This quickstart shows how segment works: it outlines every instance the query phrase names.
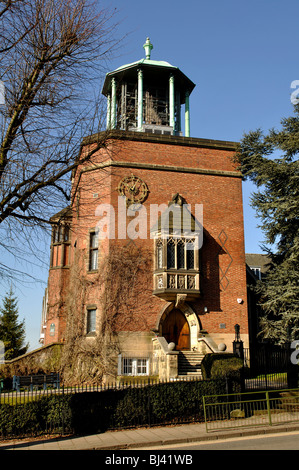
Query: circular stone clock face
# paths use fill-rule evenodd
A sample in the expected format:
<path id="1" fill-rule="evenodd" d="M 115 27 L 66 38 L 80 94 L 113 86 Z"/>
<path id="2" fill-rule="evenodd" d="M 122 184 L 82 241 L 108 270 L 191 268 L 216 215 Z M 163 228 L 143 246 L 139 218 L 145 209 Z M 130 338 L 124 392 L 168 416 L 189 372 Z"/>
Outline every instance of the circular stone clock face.
<path id="1" fill-rule="evenodd" d="M 119 184 L 118 189 L 120 195 L 126 197 L 127 205 L 136 204 L 141 204 L 146 198 L 148 194 L 148 188 L 145 182 L 140 178 L 133 175 L 125 177 L 121 180 Z"/>

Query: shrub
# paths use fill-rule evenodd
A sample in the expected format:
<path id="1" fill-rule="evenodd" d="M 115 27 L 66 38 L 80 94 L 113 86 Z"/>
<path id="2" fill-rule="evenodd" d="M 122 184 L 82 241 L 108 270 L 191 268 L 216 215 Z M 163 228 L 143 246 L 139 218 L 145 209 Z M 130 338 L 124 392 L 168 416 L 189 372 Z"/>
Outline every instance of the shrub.
<path id="1" fill-rule="evenodd" d="M 236 355 L 232 353 L 213 353 L 209 354 L 206 354 L 203 359 L 201 365 L 202 374 L 204 379 L 209 379 L 224 378 L 228 381 L 230 388 L 229 392 L 242 391 L 243 387 L 243 360 Z"/>
<path id="2" fill-rule="evenodd" d="M 24 403 L 16 404 L 1 404 L 0 409 L 0 434 L 5 437 L 10 436 L 14 436 L 37 435 L 47 431 L 61 431 L 62 424 L 65 430 L 71 430 L 71 417 L 69 404 L 70 396 L 53 396 L 44 397 Z"/>

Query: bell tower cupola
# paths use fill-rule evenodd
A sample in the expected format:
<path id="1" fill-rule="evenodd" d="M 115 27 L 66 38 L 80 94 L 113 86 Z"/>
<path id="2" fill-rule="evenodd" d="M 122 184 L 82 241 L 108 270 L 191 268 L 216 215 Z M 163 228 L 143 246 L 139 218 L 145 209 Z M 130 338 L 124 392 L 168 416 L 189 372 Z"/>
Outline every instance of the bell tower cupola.
<path id="1" fill-rule="evenodd" d="M 148 37 L 143 47 L 145 52 L 145 58 L 135 62 L 122 66 L 107 74 L 103 85 L 102 94 L 107 97 L 107 129 L 118 129 L 126 131 L 147 132 L 156 134 L 183 135 L 182 128 L 182 104 L 185 108 L 185 136 L 190 137 L 190 119 L 189 96 L 196 85 L 176 67 L 164 61 L 156 61 L 151 59 L 152 45 Z"/>

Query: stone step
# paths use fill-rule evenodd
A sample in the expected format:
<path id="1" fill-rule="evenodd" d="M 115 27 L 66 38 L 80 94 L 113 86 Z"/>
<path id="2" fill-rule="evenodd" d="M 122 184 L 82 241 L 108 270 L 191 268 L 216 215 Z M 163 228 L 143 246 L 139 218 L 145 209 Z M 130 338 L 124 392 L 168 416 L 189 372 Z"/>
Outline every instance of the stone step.
<path id="1" fill-rule="evenodd" d="M 196 375 L 184 375 L 180 374 L 182 375 L 178 375 L 176 379 L 174 380 L 179 381 L 191 381 L 202 380 L 202 376 L 198 374 Z"/>
<path id="2" fill-rule="evenodd" d="M 179 355 L 182 355 L 188 357 L 199 356 L 203 357 L 204 355 L 204 354 L 198 351 L 179 351 Z"/>
<path id="3" fill-rule="evenodd" d="M 201 375 L 201 369 L 197 368 L 199 369 L 190 369 L 178 368 L 178 373 L 181 374 L 185 375 L 190 374 Z"/>
<path id="4" fill-rule="evenodd" d="M 178 368 L 179 376 L 190 377 L 202 377 L 201 370 L 201 362 L 204 356 L 205 355 L 195 351 L 180 351 L 178 358 Z"/>
<path id="5" fill-rule="evenodd" d="M 202 380 L 202 376 L 198 375 L 191 376 L 183 375 L 178 375 L 176 379 L 178 381 L 193 381 Z"/>
<path id="6" fill-rule="evenodd" d="M 205 355 L 201 353 L 196 351 L 195 352 L 189 351 L 180 351 L 179 354 L 179 356 L 184 356 L 189 358 L 190 357 L 199 357 L 203 358 L 204 356 Z"/>

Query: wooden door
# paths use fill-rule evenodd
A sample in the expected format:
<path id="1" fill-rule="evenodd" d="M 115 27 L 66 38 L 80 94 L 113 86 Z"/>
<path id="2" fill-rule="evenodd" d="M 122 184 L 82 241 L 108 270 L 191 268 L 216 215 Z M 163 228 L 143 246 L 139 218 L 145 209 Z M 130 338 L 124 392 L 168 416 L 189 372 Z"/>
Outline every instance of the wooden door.
<path id="1" fill-rule="evenodd" d="M 168 315 L 164 321 L 162 327 L 162 336 L 164 336 L 168 343 L 174 342 L 176 346 L 176 350 L 190 350 L 190 331 L 188 323 L 185 317 L 181 311 L 177 309 L 173 309 Z"/>

